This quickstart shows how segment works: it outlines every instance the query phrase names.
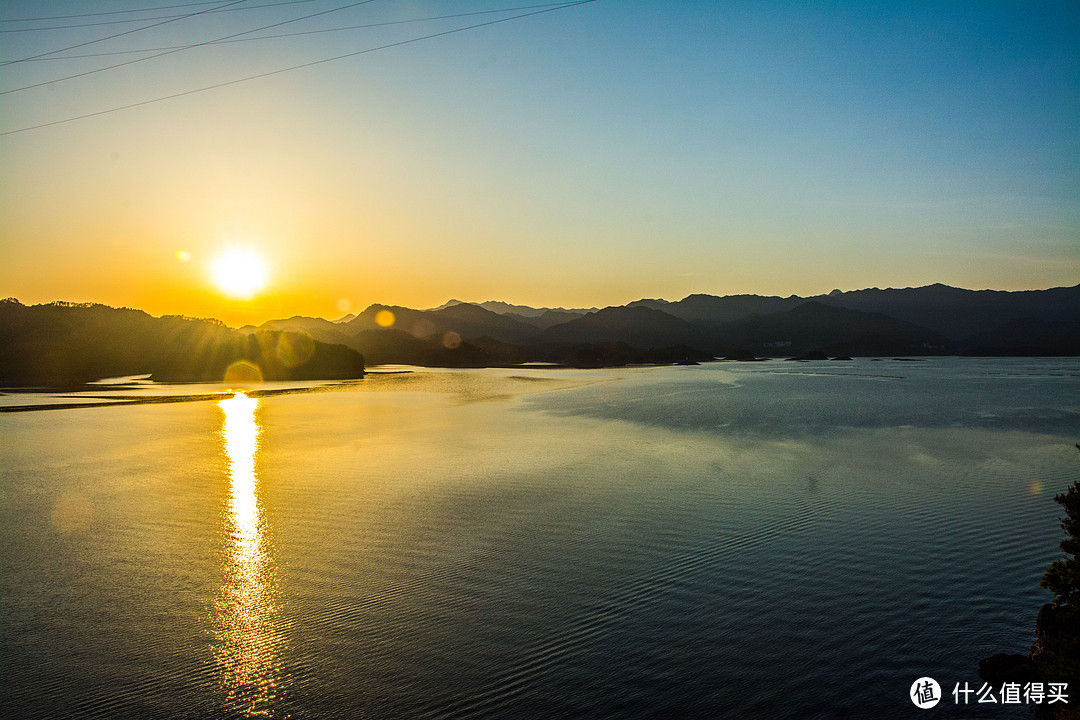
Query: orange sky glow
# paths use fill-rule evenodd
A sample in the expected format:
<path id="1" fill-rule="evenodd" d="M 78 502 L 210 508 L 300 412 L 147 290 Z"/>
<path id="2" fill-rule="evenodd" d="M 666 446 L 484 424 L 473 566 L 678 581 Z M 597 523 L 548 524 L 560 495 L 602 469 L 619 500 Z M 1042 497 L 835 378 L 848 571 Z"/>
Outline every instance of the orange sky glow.
<path id="1" fill-rule="evenodd" d="M 917 8 L 904 3 L 863 6 L 709 3 L 594 2 L 527 16 L 513 3 L 453 2 L 454 12 L 489 14 L 449 19 L 442 3 L 372 4 L 274 30 L 294 37 L 215 44 L 211 41 L 312 13 L 289 5 L 184 20 L 107 41 L 116 28 L 75 28 L 10 34 L 0 65 L 0 293 L 28 304 L 61 300 L 136 307 L 151 313 L 217 318 L 233 326 L 296 315 L 336 318 L 378 302 L 426 309 L 452 298 L 557 307 L 601 307 L 653 296 L 675 301 L 693 293 L 783 295 L 942 283 L 975 289 L 1033 289 L 1080 283 L 1080 13 L 1072 3 Z M 266 259 L 267 285 L 250 299 L 230 298 L 211 277 L 213 259 L 232 246 L 250 247 Z M 68 0 L 5 3 L 1 19 L 73 15 L 87 6 Z M 186 46 L 184 51 L 104 70 L 153 49 Z M 311 63 L 319 64 L 258 79 L 245 78 Z"/>

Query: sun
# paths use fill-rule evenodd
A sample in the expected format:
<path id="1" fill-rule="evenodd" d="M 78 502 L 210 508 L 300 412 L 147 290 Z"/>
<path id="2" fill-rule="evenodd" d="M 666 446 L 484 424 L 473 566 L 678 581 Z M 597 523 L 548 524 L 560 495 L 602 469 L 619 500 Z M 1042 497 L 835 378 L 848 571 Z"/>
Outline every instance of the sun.
<path id="1" fill-rule="evenodd" d="M 267 267 L 263 258 L 257 251 L 247 248 L 234 247 L 225 250 L 212 262 L 211 273 L 216 286 L 228 297 L 245 300 L 250 299 L 266 286 L 268 276 Z"/>

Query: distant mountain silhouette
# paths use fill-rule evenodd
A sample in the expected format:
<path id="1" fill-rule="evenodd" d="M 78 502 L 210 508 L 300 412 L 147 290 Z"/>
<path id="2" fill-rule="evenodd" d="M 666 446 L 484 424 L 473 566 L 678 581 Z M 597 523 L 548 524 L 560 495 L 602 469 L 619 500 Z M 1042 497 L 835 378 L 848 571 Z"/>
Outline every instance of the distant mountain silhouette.
<path id="1" fill-rule="evenodd" d="M 659 310 L 639 305 L 605 308 L 559 325 L 552 326 L 543 331 L 543 336 L 546 341 L 575 342 L 604 341 L 621 342 L 636 348 L 660 348 L 681 344 L 692 345 L 699 344 L 703 337 L 699 330 L 683 320 Z"/>
<path id="2" fill-rule="evenodd" d="M 590 311 L 532 308 L 493 301 L 477 304 L 452 301 L 432 311 L 377 304 L 339 321 L 297 316 L 231 331 L 219 322 L 173 317 L 153 318 L 142 311 L 60 303 L 27 307 L 11 299 L 0 302 L 0 381 L 11 383 L 73 381 L 151 372 L 159 379 L 215 379 L 238 358 L 264 364 L 267 378 L 351 377 L 363 371 L 363 355 L 370 363 L 468 367 L 544 362 L 581 367 L 643 363 L 698 362 L 715 357 L 884 356 L 911 355 L 1080 355 L 1080 285 L 1024 292 L 976 291 L 932 285 L 918 288 L 832 292 L 812 298 L 740 295 L 722 297 L 699 294 L 674 302 L 652 299 Z M 301 364 L 275 362 L 279 347 L 312 353 Z"/>
<path id="3" fill-rule="evenodd" d="M 473 338 L 485 335 L 496 336 L 509 342 L 529 342 L 539 337 L 540 330 L 535 326 L 490 311 L 475 305 L 463 303 L 436 310 L 420 311 L 398 306 L 372 305 L 345 326 L 355 333 L 360 330 L 379 330 L 388 328 L 379 324 L 377 317 L 380 312 L 386 310 L 392 314 L 393 321 L 389 328 L 399 329 L 419 338 L 455 333 L 463 338 Z"/>
<path id="4" fill-rule="evenodd" d="M 1080 356 L 1080 322 L 1038 320 L 1030 318 L 1017 318 L 1009 321 L 999 327 L 967 339 L 964 344 L 966 354 L 987 356 L 1004 355 L 1037 356 Z"/>
<path id="5" fill-rule="evenodd" d="M 1013 320 L 1025 318 L 1057 322 L 1080 322 L 1080 285 L 1044 290 L 1011 292 L 987 290 L 973 291 L 935 284 L 925 287 L 901 289 L 868 289 L 815 298 L 825 304 L 887 315 L 928 328 L 954 340 L 961 340 L 996 329 Z"/>
<path id="6" fill-rule="evenodd" d="M 501 338 L 508 342 L 519 343 L 527 343 L 535 341 L 540 335 L 540 330 L 535 325 L 520 321 L 509 316 L 493 312 L 477 305 L 463 303 L 428 314 L 436 319 L 436 323 L 448 331 L 457 333 L 463 337 L 475 338 L 485 335 Z"/>
<path id="7" fill-rule="evenodd" d="M 669 306 L 674 304 L 669 301 L 662 299 L 641 299 L 627 304 L 626 307 L 645 307 L 656 310 L 667 311 Z"/>
<path id="8" fill-rule="evenodd" d="M 638 350 L 683 345 L 717 355 L 757 352 L 768 356 L 792 356 L 816 350 L 839 356 L 954 354 L 1067 354 L 1076 352 L 1066 338 L 1067 323 L 1080 321 L 1080 286 L 1017 292 L 964 290 L 938 284 L 925 287 L 881 290 L 876 288 L 847 292 L 836 290 L 813 298 L 747 295 L 719 296 L 696 294 L 675 302 L 651 298 L 575 316 L 510 305 L 490 302 L 487 309 L 506 310 L 502 315 L 543 329 L 537 340 L 516 325 L 511 332 L 474 313 L 470 326 L 444 317 L 439 325 L 475 342 L 485 336 L 493 342 L 482 345 L 506 361 L 526 357 L 549 357 L 552 345 L 598 342 L 620 343 Z M 1018 329 L 1025 323 L 1033 328 L 1026 339 Z M 1042 327 L 1037 338 L 1031 334 Z"/>
<path id="9" fill-rule="evenodd" d="M 427 316 L 431 311 L 416 310 L 400 306 L 374 304 L 357 314 L 355 318 L 344 325 L 344 330 L 351 334 L 364 330 L 373 330 L 384 329 L 384 326 L 379 324 L 377 318 L 381 312 L 388 311 L 392 320 L 390 327 L 407 332 L 417 337 L 423 337 L 436 333 L 435 324 Z"/>
<path id="10" fill-rule="evenodd" d="M 354 336 L 350 345 L 361 352 L 370 364 L 401 364 L 434 367 L 481 367 L 503 364 L 503 359 L 470 342 L 447 343 L 440 335 L 434 335 L 424 338 L 418 338 L 405 331 L 392 328 L 382 328 L 371 330 L 362 330 Z"/>
<path id="11" fill-rule="evenodd" d="M 807 301 L 796 296 L 786 298 L 752 295 L 737 295 L 720 297 L 702 294 L 695 294 L 669 305 L 663 310 L 688 322 L 707 327 L 713 327 L 738 320 L 753 315 L 765 315 L 791 309 Z"/>
<path id="12" fill-rule="evenodd" d="M 788 356 L 818 351 L 831 355 L 861 355 L 944 354 L 949 343 L 948 339 L 930 330 L 882 314 L 829 306 L 817 301 L 808 301 L 791 309 L 766 315 L 754 315 L 714 328 L 714 343 L 725 352 L 749 349 L 759 355 Z"/>
<path id="13" fill-rule="evenodd" d="M 517 313 L 506 313 L 505 316 L 534 326 L 543 329 L 571 321 L 580 317 L 586 313 L 579 313 L 570 311 L 554 310 L 549 309 L 538 315 L 521 315 Z"/>
<path id="14" fill-rule="evenodd" d="M 295 332 L 305 332 L 315 339 L 324 342 L 332 344 L 347 344 L 351 334 L 343 327 L 343 323 L 329 321 L 324 319 L 301 316 L 294 316 L 288 319 L 268 321 L 257 327 L 249 325 L 240 328 L 240 332 L 247 334 L 258 332 L 284 331 Z"/>
<path id="15" fill-rule="evenodd" d="M 479 303 L 468 303 L 456 299 L 452 299 L 431 311 L 436 311 L 463 304 L 473 304 L 495 313 L 504 315 L 511 314 L 523 317 L 536 317 L 550 311 L 572 315 L 581 315 L 598 310 L 598 308 L 578 309 L 554 308 L 537 308 L 521 305 L 515 305 L 501 301 L 487 301 Z"/>
<path id="16" fill-rule="evenodd" d="M 54 303 L 27 307 L 10 298 L 0 302 L 0 335 L 5 339 L 0 348 L 0 383 L 19 385 L 39 384 L 46 385 L 77 384 L 99 379 L 150 373 L 155 381 L 216 381 L 224 379 L 231 366 L 242 361 L 245 379 L 257 372 L 266 380 L 333 379 L 354 378 L 364 375 L 364 360 L 358 352 L 340 345 L 330 345 L 314 340 L 306 333 L 276 332 L 241 333 L 218 322 L 173 316 L 155 318 L 142 311 L 94 304 Z"/>

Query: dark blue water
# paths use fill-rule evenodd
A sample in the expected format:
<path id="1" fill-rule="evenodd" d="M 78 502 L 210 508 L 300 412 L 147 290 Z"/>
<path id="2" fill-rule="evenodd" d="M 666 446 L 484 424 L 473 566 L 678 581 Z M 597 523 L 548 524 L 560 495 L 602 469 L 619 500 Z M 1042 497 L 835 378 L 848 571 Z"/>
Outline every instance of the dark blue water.
<path id="1" fill-rule="evenodd" d="M 271 717 L 312 718 L 395 717 L 1028 717 L 1030 707 L 956 706 L 950 692 L 957 682 L 978 687 L 977 661 L 992 652 L 1026 652 L 1045 593 L 1037 583 L 1062 538 L 1054 496 L 1080 477 L 1080 363 L 1064 360 L 938 360 L 924 362 L 780 363 L 596 371 L 494 370 L 375 376 L 341 391 L 257 398 L 235 405 L 201 402 L 0 414 L 0 660 L 0 715 L 15 717 Z M 907 699 L 911 683 L 922 675 L 937 678 L 947 697 L 932 711 L 919 710 Z"/>

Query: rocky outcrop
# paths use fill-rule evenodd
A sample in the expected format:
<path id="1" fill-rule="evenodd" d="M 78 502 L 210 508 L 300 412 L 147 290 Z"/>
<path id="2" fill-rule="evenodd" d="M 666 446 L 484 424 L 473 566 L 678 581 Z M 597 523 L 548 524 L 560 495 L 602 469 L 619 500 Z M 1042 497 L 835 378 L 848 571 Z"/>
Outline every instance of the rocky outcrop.
<path id="1" fill-rule="evenodd" d="M 1041 609 L 1036 620 L 1036 641 L 1032 646 L 1029 656 L 1039 669 L 1041 675 L 1048 680 L 1069 682 L 1076 692 L 1080 693 L 1080 637 L 1077 630 L 1080 626 L 1080 613 L 1075 607 L 1046 604 Z"/>
<path id="2" fill-rule="evenodd" d="M 1022 684 L 1039 680 L 1040 677 L 1035 663 L 1029 655 L 1016 654 L 996 654 L 979 662 L 979 676 L 988 683 L 998 688 L 1006 682 Z"/>

